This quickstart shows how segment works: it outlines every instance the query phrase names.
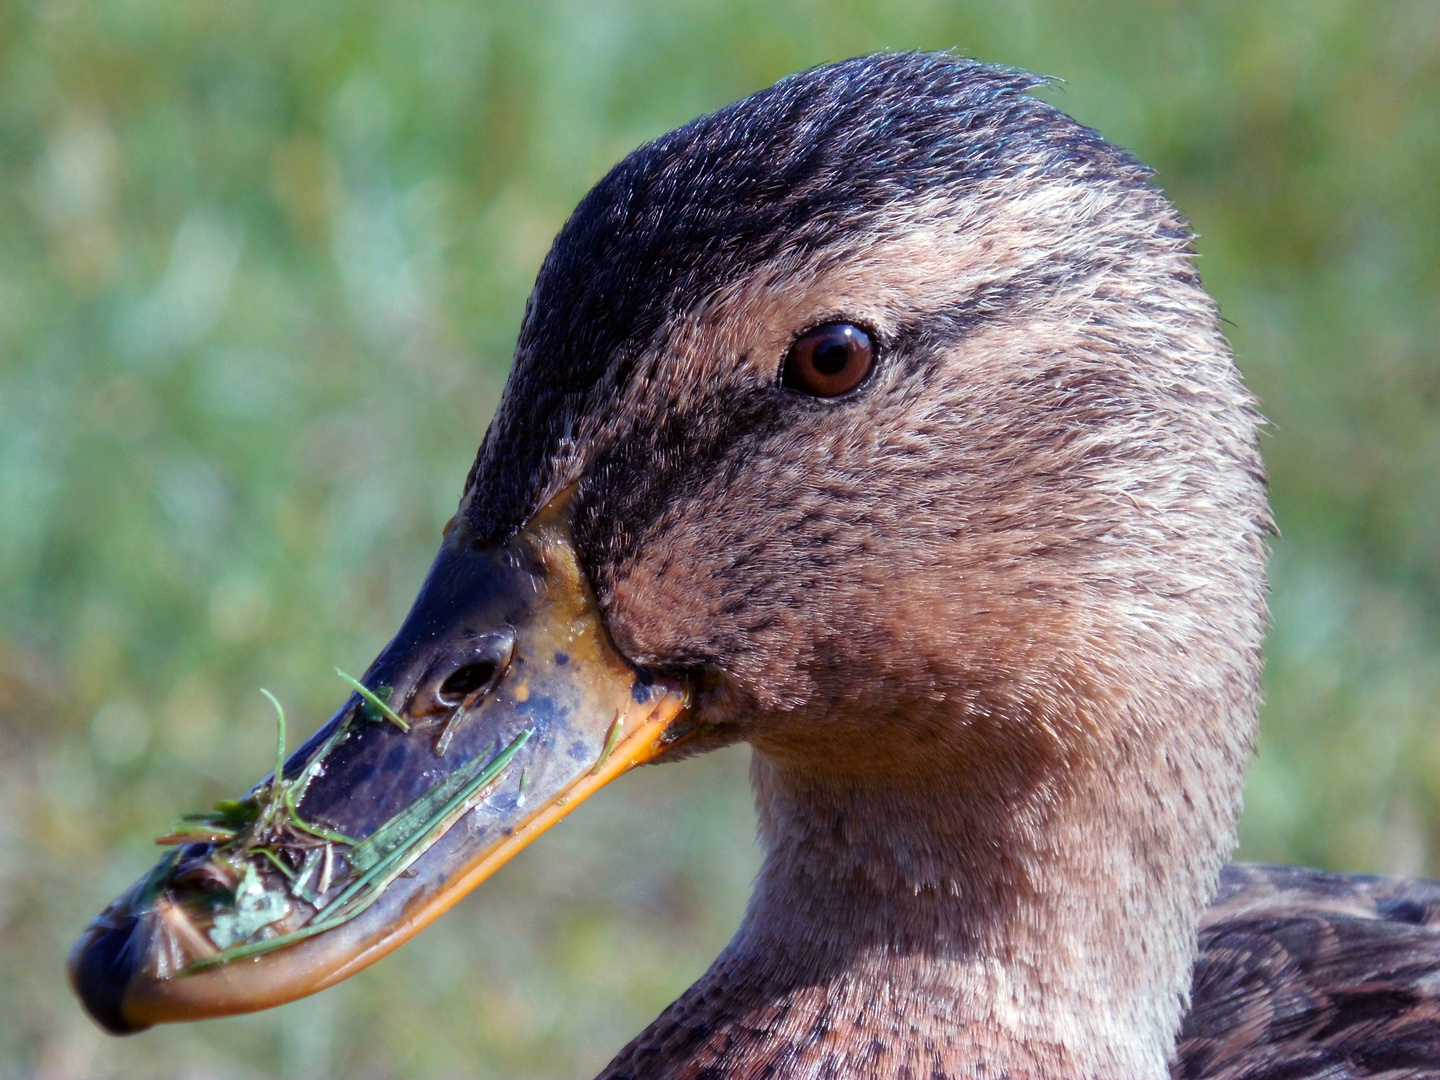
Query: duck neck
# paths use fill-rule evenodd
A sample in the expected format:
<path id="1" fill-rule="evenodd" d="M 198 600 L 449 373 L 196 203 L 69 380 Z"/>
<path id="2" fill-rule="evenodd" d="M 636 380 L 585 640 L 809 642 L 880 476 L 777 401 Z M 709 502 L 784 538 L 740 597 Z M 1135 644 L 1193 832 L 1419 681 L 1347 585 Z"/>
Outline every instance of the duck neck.
<path id="1" fill-rule="evenodd" d="M 664 1041 L 671 1069 L 683 1057 L 695 1068 L 665 1075 L 701 1075 L 707 1065 L 728 1076 L 766 1075 L 767 1063 L 787 1063 L 784 1074 L 1095 1080 L 1165 1077 L 1189 990 L 1197 924 L 1232 843 L 1246 739 L 1197 739 L 1195 726 L 1140 724 L 1134 738 L 1028 765 L 1012 744 L 978 760 L 973 748 L 868 776 L 814 767 L 813 758 L 755 750 L 752 772 L 766 857 L 741 931 L 701 982 L 649 1034 Z"/>

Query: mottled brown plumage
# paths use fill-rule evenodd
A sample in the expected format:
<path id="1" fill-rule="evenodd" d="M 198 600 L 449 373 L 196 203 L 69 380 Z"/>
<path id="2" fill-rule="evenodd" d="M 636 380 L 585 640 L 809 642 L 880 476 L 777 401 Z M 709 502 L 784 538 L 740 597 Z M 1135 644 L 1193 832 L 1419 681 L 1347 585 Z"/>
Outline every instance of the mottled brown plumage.
<path id="1" fill-rule="evenodd" d="M 1406 1078 L 1440 1075 L 1440 883 L 1392 878 L 1331 874 L 1295 867 L 1231 866 L 1223 872 L 1219 894 L 1201 922 L 1191 1010 L 1182 1026 L 1174 1075 L 1185 1080 L 1346 1080 L 1365 1077 Z"/>
<path id="2" fill-rule="evenodd" d="M 690 751 L 749 741 L 765 859 L 744 924 L 711 971 L 611 1063 L 606 1077 L 984 1077 L 1043 1078 L 1278 1077 L 1421 1075 L 1436 1058 L 1430 887 L 1227 870 L 1218 905 L 1206 913 L 1230 850 L 1258 704 L 1267 512 L 1257 419 L 1195 272 L 1189 229 L 1134 160 L 1030 94 L 1034 78 L 941 55 L 885 55 L 806 72 L 638 150 L 595 188 L 557 238 L 526 313 L 511 381 L 467 484 L 461 517 L 482 542 L 505 538 L 558 493 L 573 486 L 577 547 L 615 643 L 635 665 L 688 676 L 699 686 Z M 821 401 L 780 385 L 780 364 L 796 335 L 832 319 L 861 325 L 880 350 L 872 377 L 851 394 Z"/>

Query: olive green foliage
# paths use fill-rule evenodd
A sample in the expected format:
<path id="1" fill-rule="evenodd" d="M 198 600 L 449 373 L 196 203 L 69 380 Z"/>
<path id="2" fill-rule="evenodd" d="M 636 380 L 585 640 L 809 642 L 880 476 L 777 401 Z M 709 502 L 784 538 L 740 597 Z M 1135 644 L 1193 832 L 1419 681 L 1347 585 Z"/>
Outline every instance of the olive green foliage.
<path id="1" fill-rule="evenodd" d="M 0 7 L 0 830 L 0 1076 L 587 1076 L 696 975 L 737 924 L 755 856 L 742 750 L 634 775 L 608 789 L 409 946 L 335 990 L 269 1013 L 109 1040 L 84 1019 L 62 981 L 65 949 L 86 920 L 160 855 L 149 841 L 180 813 L 239 794 L 268 769 L 275 730 L 261 684 L 284 700 L 302 737 L 345 697 L 333 669 L 362 670 L 399 622 L 439 539 L 500 388 L 528 289 L 551 237 L 588 186 L 637 143 L 807 65 L 881 48 L 948 48 L 1064 78 L 1046 96 L 1146 159 L 1201 233 L 1202 273 L 1222 306 L 1240 362 L 1275 426 L 1265 442 L 1279 522 L 1264 731 L 1243 830 L 1245 854 L 1357 869 L 1440 870 L 1440 365 L 1437 361 L 1437 30 L 1429 0 L 872 3 L 834 1 L 508 3 L 449 0 L 6 0 Z"/>

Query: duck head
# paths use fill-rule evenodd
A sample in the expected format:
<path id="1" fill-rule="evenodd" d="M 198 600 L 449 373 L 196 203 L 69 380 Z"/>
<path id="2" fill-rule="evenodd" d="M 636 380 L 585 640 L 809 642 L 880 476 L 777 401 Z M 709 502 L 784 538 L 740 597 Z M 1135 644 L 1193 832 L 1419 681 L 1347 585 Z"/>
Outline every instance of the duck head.
<path id="1" fill-rule="evenodd" d="M 1189 229 L 1136 161 L 1031 94 L 1036 78 L 940 54 L 887 54 L 804 72 L 636 150 L 594 188 L 556 238 L 526 311 L 511 376 L 428 580 L 401 630 L 363 679 L 395 716 L 353 697 L 282 770 L 165 863 L 91 925 L 71 956 L 71 977 L 91 1013 L 113 1031 L 265 1007 L 332 984 L 407 939 L 596 786 L 632 765 L 748 741 L 766 859 L 744 924 L 706 982 L 719 1013 L 665 1038 L 699 1062 L 732 1017 L 766 1007 L 831 1008 L 842 985 L 885 996 L 911 1031 L 942 1030 L 1000 1071 L 1066 1070 L 1066 1075 L 1162 1075 L 1187 992 L 1196 923 L 1230 847 L 1257 705 L 1267 513 L 1254 413 L 1195 272 Z M 641 1040 L 627 1058 L 639 1076 L 654 1046 Z"/>

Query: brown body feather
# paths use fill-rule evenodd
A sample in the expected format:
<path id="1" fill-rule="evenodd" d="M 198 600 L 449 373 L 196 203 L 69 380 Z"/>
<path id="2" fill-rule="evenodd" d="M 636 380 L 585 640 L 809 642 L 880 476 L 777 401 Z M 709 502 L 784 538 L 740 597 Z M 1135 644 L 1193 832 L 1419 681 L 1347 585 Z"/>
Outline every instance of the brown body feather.
<path id="1" fill-rule="evenodd" d="M 1223 873 L 1220 894 L 1201 922 L 1192 1007 L 1182 1027 L 1174 1073 L 1177 1080 L 1397 1080 L 1440 1076 L 1440 883 L 1407 879 L 1340 875 L 1293 867 L 1231 866 Z"/>
<path id="2" fill-rule="evenodd" d="M 1175 1080 L 1421 1080 L 1440 1076 L 1440 882 L 1334 874 L 1296 867 L 1231 865 L 1222 872 L 1220 895 L 1202 919 L 1190 1010 L 1184 1019 L 1172 1073 Z M 881 971 L 847 970 L 828 992 L 817 992 L 815 974 L 767 964 L 750 974 L 722 963 L 717 971 L 678 1001 L 601 1075 L 608 1078 L 674 1077 L 678 1078 L 892 1076 L 923 1078 L 1006 1074 L 975 1070 L 973 1060 L 957 1067 L 951 1017 L 903 1018 L 908 993 L 896 965 Z"/>

